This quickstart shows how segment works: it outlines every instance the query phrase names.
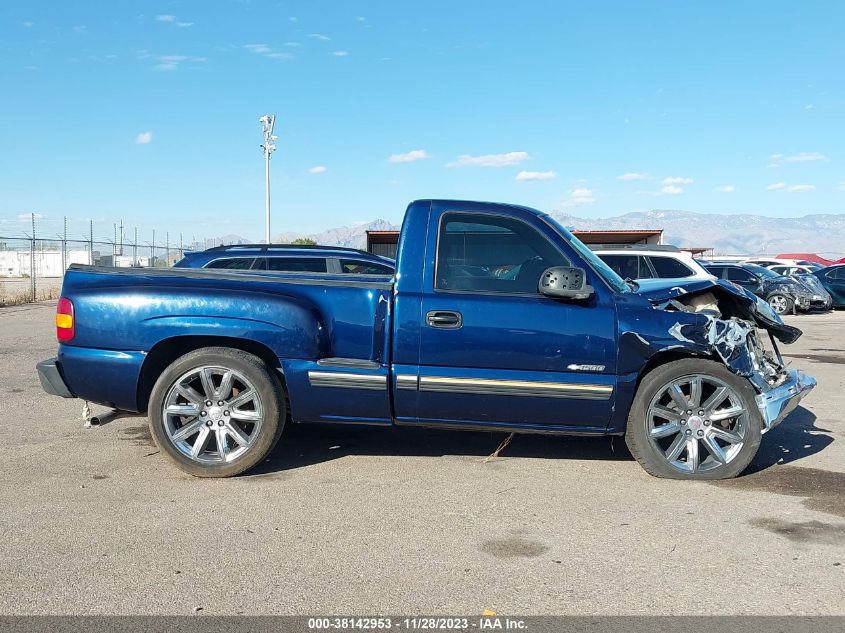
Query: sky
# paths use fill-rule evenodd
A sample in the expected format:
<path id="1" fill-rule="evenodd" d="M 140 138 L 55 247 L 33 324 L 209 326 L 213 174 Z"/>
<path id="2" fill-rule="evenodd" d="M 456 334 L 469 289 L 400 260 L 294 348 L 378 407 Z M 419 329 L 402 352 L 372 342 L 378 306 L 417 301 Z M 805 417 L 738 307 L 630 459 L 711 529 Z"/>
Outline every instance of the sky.
<path id="1" fill-rule="evenodd" d="M 3 0 L 0 17 L 0 237 L 28 230 L 29 214 L 37 213 L 39 233 L 54 235 L 67 215 L 72 233 L 87 233 L 87 219 L 94 219 L 96 235 L 110 235 L 114 221 L 141 231 L 211 237 L 234 233 L 255 239 L 263 237 L 264 185 L 260 115 L 276 114 L 277 149 L 270 164 L 274 232 L 310 232 L 382 218 L 398 223 L 411 199 L 434 197 L 505 201 L 592 218 L 653 209 L 677 209 L 720 214 L 755 213 L 779 217 L 845 212 L 845 3 L 837 1 L 625 2 L 380 1 L 162 0 L 148 2 Z"/>

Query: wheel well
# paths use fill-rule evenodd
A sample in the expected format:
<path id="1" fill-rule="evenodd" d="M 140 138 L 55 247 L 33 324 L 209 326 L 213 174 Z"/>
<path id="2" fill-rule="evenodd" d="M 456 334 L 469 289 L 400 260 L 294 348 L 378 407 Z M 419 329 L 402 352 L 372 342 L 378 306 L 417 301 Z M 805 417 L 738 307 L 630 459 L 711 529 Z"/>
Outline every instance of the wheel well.
<path id="1" fill-rule="evenodd" d="M 148 353 L 141 369 L 138 385 L 137 396 L 138 410 L 143 413 L 147 410 L 150 394 L 157 379 L 168 366 L 177 359 L 194 350 L 206 347 L 227 347 L 241 350 L 253 354 L 262 360 L 270 367 L 276 369 L 280 367 L 279 359 L 273 351 L 265 345 L 251 340 L 227 337 L 211 336 L 183 336 L 163 340 L 156 344 Z M 273 372 L 281 381 L 284 389 L 284 380 L 280 372 Z"/>
<path id="2" fill-rule="evenodd" d="M 637 381 L 636 388 L 638 389 L 643 378 L 655 368 L 670 362 L 687 358 L 720 361 L 715 355 L 696 355 L 684 350 L 666 350 L 668 351 L 659 352 L 652 356 L 644 366 L 640 372 Z"/>

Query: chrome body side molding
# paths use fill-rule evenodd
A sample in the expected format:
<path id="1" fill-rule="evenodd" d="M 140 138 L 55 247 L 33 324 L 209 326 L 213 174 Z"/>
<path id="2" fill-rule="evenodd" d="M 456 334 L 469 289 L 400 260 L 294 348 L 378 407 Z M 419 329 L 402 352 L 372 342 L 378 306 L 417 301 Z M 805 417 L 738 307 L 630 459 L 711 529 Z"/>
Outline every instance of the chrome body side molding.
<path id="1" fill-rule="evenodd" d="M 609 399 L 613 391 L 613 386 L 606 385 L 544 382 L 539 381 L 505 380 L 424 376 L 420 376 L 419 381 L 419 391 L 473 394 L 484 395 L 500 395 L 524 397 L 561 398 L 576 399 L 605 400 Z"/>
<path id="2" fill-rule="evenodd" d="M 396 374 L 396 388 L 403 390 L 417 390 L 418 386 L 418 378 L 416 375 L 404 374 Z"/>
<path id="3" fill-rule="evenodd" d="M 386 376 L 382 375 L 369 375 L 341 372 L 307 371 L 309 384 L 313 387 L 322 387 L 351 389 L 374 390 L 382 391 L 387 389 L 387 383 Z"/>

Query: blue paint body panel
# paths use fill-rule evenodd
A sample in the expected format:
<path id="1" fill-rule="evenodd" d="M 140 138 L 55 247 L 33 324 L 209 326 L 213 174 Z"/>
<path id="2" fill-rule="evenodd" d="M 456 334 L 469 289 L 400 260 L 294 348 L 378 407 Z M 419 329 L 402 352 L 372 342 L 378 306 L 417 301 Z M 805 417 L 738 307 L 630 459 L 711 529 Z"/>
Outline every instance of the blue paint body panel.
<path id="1" fill-rule="evenodd" d="M 107 405 L 122 410 L 137 411 L 137 384 L 146 354 L 141 351 L 121 351 L 79 347 L 68 345 L 59 345 L 58 359 L 65 382 L 76 397 Z"/>
<path id="2" fill-rule="evenodd" d="M 608 279 L 566 231 L 535 210 L 517 206 L 475 202 L 421 200 L 408 206 L 400 237 L 395 277 L 304 273 L 260 274 L 203 269 L 107 269 L 73 265 L 66 274 L 62 294 L 74 303 L 76 333 L 73 340 L 60 346 L 57 362 L 72 395 L 127 410 L 143 409 L 146 363 L 170 349 L 189 349 L 211 339 L 246 343 L 284 376 L 293 421 L 439 425 L 469 428 L 497 428 L 541 432 L 593 434 L 622 432 L 642 369 L 659 353 L 673 350 L 686 355 L 710 355 L 713 351 L 699 337 L 707 321 L 701 314 L 655 308 L 653 295 L 669 292 L 671 298 L 685 291 L 654 286 L 641 295 L 620 288 L 621 280 Z M 589 299 L 571 302 L 538 295 L 485 294 L 435 288 L 436 249 L 441 216 L 451 212 L 507 216 L 527 225 L 547 240 L 573 266 L 582 267 L 594 293 Z M 462 326 L 454 329 L 432 327 L 425 319 L 428 311 L 453 311 L 462 314 Z M 681 340 L 669 332 L 674 324 L 689 334 Z"/>

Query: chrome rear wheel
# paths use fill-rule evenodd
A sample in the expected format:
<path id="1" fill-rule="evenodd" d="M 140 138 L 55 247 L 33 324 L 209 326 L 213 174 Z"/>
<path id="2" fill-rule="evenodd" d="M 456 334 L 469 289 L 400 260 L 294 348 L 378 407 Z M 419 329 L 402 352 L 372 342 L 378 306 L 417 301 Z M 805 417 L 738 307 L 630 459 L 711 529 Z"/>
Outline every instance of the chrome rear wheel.
<path id="1" fill-rule="evenodd" d="M 216 366 L 201 366 L 184 373 L 170 388 L 163 402 L 162 416 L 167 437 L 174 447 L 187 458 L 200 463 L 225 463 L 237 459 L 251 447 L 259 436 L 264 417 L 264 409 L 259 392 L 247 377 L 235 370 Z"/>
<path id="2" fill-rule="evenodd" d="M 283 385 L 272 366 L 257 356 L 242 350 L 224 347 L 205 347 L 187 353 L 173 361 L 159 376 L 150 394 L 148 411 L 151 432 L 158 446 L 182 470 L 198 477 L 229 477 L 245 472 L 266 458 L 281 436 L 287 412 Z"/>

